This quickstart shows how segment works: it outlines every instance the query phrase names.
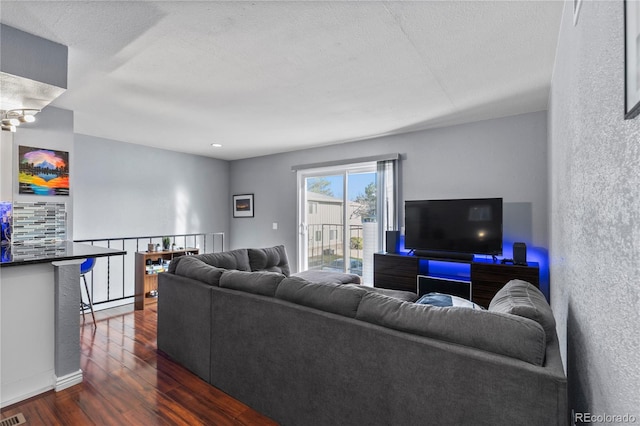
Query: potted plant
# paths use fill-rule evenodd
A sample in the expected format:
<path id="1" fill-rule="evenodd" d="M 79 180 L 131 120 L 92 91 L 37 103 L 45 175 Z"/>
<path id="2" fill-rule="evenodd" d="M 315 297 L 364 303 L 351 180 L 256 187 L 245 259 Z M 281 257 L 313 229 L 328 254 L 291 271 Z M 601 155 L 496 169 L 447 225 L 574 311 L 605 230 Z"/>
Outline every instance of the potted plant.
<path id="1" fill-rule="evenodd" d="M 169 250 L 171 242 L 169 237 L 163 237 L 162 240 L 163 246 L 163 250 Z"/>

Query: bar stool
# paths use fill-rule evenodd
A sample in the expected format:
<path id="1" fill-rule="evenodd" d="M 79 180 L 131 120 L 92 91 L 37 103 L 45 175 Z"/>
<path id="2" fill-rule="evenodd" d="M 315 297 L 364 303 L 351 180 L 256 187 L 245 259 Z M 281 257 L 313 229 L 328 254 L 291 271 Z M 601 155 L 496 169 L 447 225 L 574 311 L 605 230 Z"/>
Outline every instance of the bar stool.
<path id="1" fill-rule="evenodd" d="M 96 322 L 93 306 L 86 279 L 85 275 L 91 271 L 94 267 L 96 262 L 96 258 L 87 258 L 80 266 L 80 273 L 81 277 L 84 281 L 84 285 L 89 303 L 87 304 L 83 302 L 81 293 L 81 309 L 84 321 L 85 315 L 85 311 L 87 306 L 90 308 L 94 324 L 95 326 Z"/>

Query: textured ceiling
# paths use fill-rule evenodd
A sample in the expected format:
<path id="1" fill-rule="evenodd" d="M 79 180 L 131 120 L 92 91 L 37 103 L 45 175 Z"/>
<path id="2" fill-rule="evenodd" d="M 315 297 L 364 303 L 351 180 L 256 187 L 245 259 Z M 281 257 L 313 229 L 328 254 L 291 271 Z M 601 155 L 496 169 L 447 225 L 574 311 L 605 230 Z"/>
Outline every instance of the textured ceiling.
<path id="1" fill-rule="evenodd" d="M 405 132 L 546 109 L 563 1 L 369 1 L 238 1 L 228 2 L 206 1 L 121 1 L 1 1 L 0 22 L 70 47 L 68 89 L 52 105 L 75 111 L 75 132 L 123 141 L 231 160 Z M 215 149 L 209 144 L 220 143 L 224 147 Z"/>

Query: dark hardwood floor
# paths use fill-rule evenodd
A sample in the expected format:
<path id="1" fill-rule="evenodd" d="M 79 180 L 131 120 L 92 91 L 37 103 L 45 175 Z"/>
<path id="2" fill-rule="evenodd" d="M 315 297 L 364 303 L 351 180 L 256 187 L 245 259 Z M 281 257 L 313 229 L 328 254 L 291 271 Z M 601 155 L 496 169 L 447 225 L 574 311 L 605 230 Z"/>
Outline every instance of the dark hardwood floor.
<path id="1" fill-rule="evenodd" d="M 81 320 L 81 367 L 84 373 L 84 382 L 60 392 L 52 391 L 2 409 L 0 415 L 1 420 L 21 412 L 25 417 L 28 425 L 245 425 L 275 425 L 276 423 L 210 385 L 157 351 L 156 346 L 157 311 L 155 307 L 141 311 L 133 311 L 133 304 L 123 307 L 96 312 L 97 328 L 93 328 L 91 315 L 87 313 L 86 321 Z"/>

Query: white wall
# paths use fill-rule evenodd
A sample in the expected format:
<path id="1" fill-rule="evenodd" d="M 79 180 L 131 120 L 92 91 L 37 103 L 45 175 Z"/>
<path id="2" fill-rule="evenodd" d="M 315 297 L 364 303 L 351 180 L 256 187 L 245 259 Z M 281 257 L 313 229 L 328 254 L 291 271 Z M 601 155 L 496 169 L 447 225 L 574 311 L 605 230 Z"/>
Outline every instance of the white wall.
<path id="1" fill-rule="evenodd" d="M 0 270 L 0 407 L 4 407 L 46 391 L 52 389 L 55 383 L 55 346 L 54 323 L 55 310 L 54 295 L 55 286 L 54 277 L 54 267 L 50 264 L 5 267 Z"/>
<path id="2" fill-rule="evenodd" d="M 548 246 L 547 223 L 547 131 L 546 111 L 527 114 L 395 136 L 235 161 L 230 166 L 231 194 L 255 193 L 255 218 L 230 219 L 231 248 L 285 244 L 293 268 L 297 263 L 296 174 L 291 171 L 291 166 L 296 165 L 393 153 L 401 153 L 401 200 L 439 198 L 485 197 L 503 197 L 505 204 L 505 255 L 510 254 L 512 241 L 525 241 L 529 247 L 536 246 L 545 253 Z M 278 230 L 272 230 L 272 222 L 279 222 Z"/>
<path id="3" fill-rule="evenodd" d="M 577 26 L 573 25 L 572 1 L 565 3 L 552 84 L 549 114 L 550 250 L 552 290 L 551 298 L 569 381 L 570 407 L 577 412 L 617 415 L 633 414 L 640 423 L 640 252 L 640 118 L 624 121 L 624 35 L 623 2 L 583 1 Z"/>
<path id="4" fill-rule="evenodd" d="M 55 382 L 54 369 L 54 277 L 52 264 L 32 265 L 0 268 L 0 380 L 0 406 L 5 406 L 35 395 L 53 388 Z M 3 201 L 24 202 L 46 201 L 66 203 L 68 218 L 67 237 L 71 237 L 73 232 L 72 225 L 75 175 L 73 167 L 73 112 L 49 106 L 37 113 L 37 122 L 20 126 L 16 132 L 7 136 L 7 132 L 2 132 L 2 157 L 0 161 L 0 176 Z M 70 196 L 39 196 L 18 194 L 17 167 L 19 145 L 70 152 Z"/>
<path id="5" fill-rule="evenodd" d="M 227 235 L 230 212 L 229 179 L 228 162 L 200 156 L 192 155 L 77 134 L 75 138 L 75 167 L 77 175 L 81 177 L 75 184 L 75 239 L 87 239 L 192 233 L 223 232 Z"/>

